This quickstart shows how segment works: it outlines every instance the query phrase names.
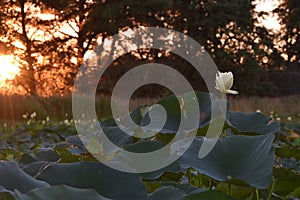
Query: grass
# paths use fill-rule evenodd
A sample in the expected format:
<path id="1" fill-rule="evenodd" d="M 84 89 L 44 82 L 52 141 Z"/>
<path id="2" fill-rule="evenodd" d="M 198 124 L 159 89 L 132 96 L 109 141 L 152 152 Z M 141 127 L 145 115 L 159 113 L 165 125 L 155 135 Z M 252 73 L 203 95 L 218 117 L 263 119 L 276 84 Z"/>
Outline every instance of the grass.
<path id="1" fill-rule="evenodd" d="M 48 97 L 46 98 L 34 96 L 29 96 L 13 95 L 11 96 L 0 96 L 0 125 L 5 123 L 8 124 L 15 124 L 21 121 L 27 121 L 25 114 L 29 118 L 32 113 L 36 112 L 36 120 L 45 120 L 46 118 L 50 118 L 52 122 L 58 121 L 62 121 L 66 119 L 72 119 L 72 98 L 69 96 L 64 97 L 54 96 Z M 111 116 L 110 105 L 110 99 L 106 97 L 101 98 L 96 98 L 96 109 L 99 119 L 107 118 L 107 117 Z"/>
<path id="2" fill-rule="evenodd" d="M 235 111 L 248 112 L 254 112 L 258 110 L 267 115 L 269 115 L 275 119 L 279 119 L 283 121 L 287 121 L 300 122 L 300 95 L 292 95 L 294 96 L 272 97 L 262 97 L 264 98 L 256 97 L 229 97 L 229 99 L 231 103 L 231 110 Z M 288 118 L 290 119 L 292 120 L 288 120 Z"/>
<path id="3" fill-rule="evenodd" d="M 27 117 L 30 117 L 30 114 L 36 112 L 37 116 L 36 119 L 41 120 L 45 120 L 48 116 L 53 121 L 61 121 L 72 118 L 72 100 L 70 96 L 62 97 L 54 96 L 46 98 L 27 96 L 14 95 L 12 96 L 0 96 L 0 127 L 4 124 L 15 124 L 21 121 L 26 121 L 23 116 L 27 113 Z M 269 97 L 262 98 L 256 97 L 251 97 L 227 96 L 231 103 L 231 110 L 245 112 L 254 112 L 258 110 L 267 115 L 271 116 L 275 119 L 283 121 L 291 121 L 300 123 L 300 100 L 299 102 L 300 95 L 296 95 L 290 96 L 269 98 Z M 96 97 L 96 110 L 99 120 L 111 116 L 110 103 L 110 97 Z M 130 100 L 130 110 L 139 105 L 152 105 L 160 99 L 158 98 L 139 98 Z"/>

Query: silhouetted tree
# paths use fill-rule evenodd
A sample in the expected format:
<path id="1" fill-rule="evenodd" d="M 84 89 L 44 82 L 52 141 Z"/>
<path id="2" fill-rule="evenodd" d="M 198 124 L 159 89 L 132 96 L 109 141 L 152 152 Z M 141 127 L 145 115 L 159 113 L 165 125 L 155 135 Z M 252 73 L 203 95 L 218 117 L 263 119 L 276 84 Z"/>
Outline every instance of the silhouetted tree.
<path id="1" fill-rule="evenodd" d="M 283 0 L 285 1 L 281 1 L 281 4 L 279 8 L 274 11 L 279 15 L 281 24 L 282 26 L 282 30 L 283 30 L 279 36 L 283 45 L 283 53 L 287 55 L 286 63 L 286 67 L 287 67 L 289 71 L 300 71 L 300 6 L 299 1 L 295 0 Z"/>

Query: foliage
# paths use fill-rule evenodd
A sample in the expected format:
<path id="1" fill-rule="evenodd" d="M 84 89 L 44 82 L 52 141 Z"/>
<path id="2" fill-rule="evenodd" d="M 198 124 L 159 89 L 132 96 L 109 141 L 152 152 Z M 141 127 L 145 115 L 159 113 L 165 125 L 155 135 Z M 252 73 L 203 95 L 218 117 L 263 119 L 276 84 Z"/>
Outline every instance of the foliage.
<path id="1" fill-rule="evenodd" d="M 173 6 L 180 13 L 176 20 L 173 20 L 172 26 L 176 29 L 186 33 L 199 42 L 209 52 L 216 64 L 223 71 L 228 70 L 233 71 L 236 76 L 237 85 L 241 87 L 237 89 L 242 93 L 249 95 L 257 94 L 260 95 L 269 91 L 271 83 L 265 70 L 269 70 L 282 62 L 280 54 L 274 49 L 273 36 L 264 28 L 258 25 L 256 16 L 260 14 L 255 11 L 254 1 L 243 0 L 239 1 L 227 1 L 223 0 L 215 1 L 195 1 L 183 0 Z M 263 93 L 258 90 L 264 86 Z M 262 61 L 268 58 L 268 62 Z"/>
<path id="2" fill-rule="evenodd" d="M 129 1 L 67 0 L 52 1 L 52 0 L 33 1 L 23 0 L 5 0 L 0 2 L 0 7 L 2 11 L 0 18 L 1 25 L 0 44 L 2 48 L 3 54 L 14 54 L 20 67 L 21 71 L 14 81 L 17 86 L 21 86 L 24 93 L 35 95 L 61 94 L 70 90 L 78 70 L 83 61 L 84 55 L 92 48 L 98 45 L 97 40 L 102 39 L 102 46 L 104 41 L 108 37 L 118 33 L 121 29 L 137 26 L 141 20 L 156 23 L 154 14 L 157 10 L 164 9 L 168 4 L 167 2 L 154 0 L 139 5 L 138 10 L 135 10 L 135 1 Z"/>
<path id="3" fill-rule="evenodd" d="M 278 13 L 285 30 L 281 33 L 275 33 L 268 30 L 258 24 L 257 17 L 264 16 L 265 13 L 256 13 L 254 5 L 256 1 L 252 0 L 230 1 L 221 0 L 215 1 L 206 0 L 202 1 L 197 0 L 193 1 L 188 0 L 172 1 L 154 0 L 143 2 L 128 0 L 117 1 L 83 0 L 44 0 L 40 1 L 18 0 L 2 0 L 0 4 L 1 11 L 0 18 L 0 54 L 14 54 L 21 71 L 13 83 L 18 86 L 16 92 L 24 92 L 28 94 L 40 95 L 59 94 L 70 92 L 77 72 L 86 55 L 98 45 L 104 45 L 107 38 L 122 31 L 141 26 L 150 26 L 168 28 L 182 32 L 192 37 L 205 48 L 222 71 L 227 70 L 233 71 L 237 78 L 236 83 L 241 94 L 267 96 L 280 93 L 298 93 L 298 89 L 289 90 L 289 86 L 282 84 L 284 77 L 278 75 L 276 79 L 269 71 L 278 71 L 286 66 L 297 71 L 299 46 L 299 15 L 296 1 L 285 1 L 273 13 Z M 197 82 L 193 86 L 197 87 L 199 78 L 188 64 L 181 59 L 174 62 L 174 55 L 158 57 L 162 52 L 142 49 L 134 56 L 130 55 L 117 64 L 105 78 L 105 89 L 110 91 L 115 79 L 123 69 L 143 61 L 149 62 L 153 57 L 156 62 L 173 63 L 192 83 Z M 285 62 L 281 56 L 286 54 L 289 59 Z M 283 41 L 277 45 L 276 40 Z M 104 93 L 108 92 L 99 90 Z"/>
<path id="4" fill-rule="evenodd" d="M 298 197 L 300 185 L 299 178 L 299 157 L 300 145 L 296 142 L 295 137 L 291 138 L 289 133 L 290 129 L 299 136 L 299 125 L 282 125 L 281 131 L 279 124 L 261 113 L 244 113 L 228 111 L 222 135 L 215 147 L 206 157 L 199 159 L 198 152 L 208 125 L 217 119 L 210 119 L 211 106 L 216 106 L 211 95 L 199 92 L 197 96 L 202 113 L 196 138 L 191 146 L 180 159 L 166 167 L 157 171 L 140 174 L 131 174 L 114 170 L 97 161 L 87 150 L 77 135 L 73 124 L 52 125 L 35 122 L 29 125 L 19 125 L 13 128 L 3 128 L 0 132 L 0 160 L 0 198 L 31 200 L 49 198 L 79 199 L 84 196 L 90 199 L 165 199 L 173 199 L 261 199 Z M 164 146 L 176 133 L 180 112 L 179 103 L 174 95 L 157 102 L 165 107 L 168 114 L 167 121 L 162 131 L 149 139 L 138 139 L 127 135 L 118 128 L 112 118 L 99 122 L 107 135 L 116 145 L 134 152 L 147 152 Z M 131 114 L 137 124 L 147 124 L 149 121 L 148 114 L 143 112 L 150 106 L 137 107 Z M 148 128 L 156 131 L 155 126 Z"/>
<path id="5" fill-rule="evenodd" d="M 283 25 L 284 32 L 278 36 L 282 41 L 282 47 L 284 50 L 286 54 L 287 58 L 286 62 L 286 66 L 288 70 L 295 73 L 295 72 L 299 73 L 299 63 L 300 59 L 299 54 L 300 48 L 299 43 L 300 45 L 300 38 L 299 34 L 300 30 L 300 20 L 299 16 L 300 12 L 300 9 L 298 1 L 294 0 L 282 0 L 284 1 L 280 1 L 280 6 L 276 9 L 273 11 L 280 16 L 279 17 L 282 27 Z"/>

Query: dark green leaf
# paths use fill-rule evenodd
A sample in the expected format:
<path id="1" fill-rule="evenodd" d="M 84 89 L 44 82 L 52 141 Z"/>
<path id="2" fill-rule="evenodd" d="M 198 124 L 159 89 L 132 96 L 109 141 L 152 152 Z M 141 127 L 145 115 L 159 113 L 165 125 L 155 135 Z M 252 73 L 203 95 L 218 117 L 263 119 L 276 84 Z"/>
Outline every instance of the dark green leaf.
<path id="1" fill-rule="evenodd" d="M 189 195 L 185 198 L 183 199 L 186 200 L 234 200 L 234 198 L 227 195 L 219 191 L 213 190 L 215 191 L 208 191 L 197 193 L 198 194 Z"/>
<path id="2" fill-rule="evenodd" d="M 84 188 L 91 188 L 96 190 L 99 194 L 103 195 L 108 198 L 124 200 L 139 199 L 146 199 L 146 192 L 145 187 L 140 178 L 135 174 L 131 174 L 117 171 L 107 167 L 100 163 L 96 162 L 77 162 L 79 163 L 56 164 L 50 166 L 40 174 L 37 178 L 41 180 L 45 181 L 52 185 L 58 185 L 63 184 L 68 185 L 73 187 Z"/>
<path id="3" fill-rule="evenodd" d="M 280 125 L 276 122 L 272 121 L 272 119 L 262 114 L 257 112 L 253 113 L 249 113 L 235 112 L 229 111 L 228 115 L 226 120 L 228 125 L 234 129 L 236 134 L 251 134 L 249 135 L 258 134 L 273 134 L 279 132 L 280 128 Z"/>
<path id="4" fill-rule="evenodd" d="M 285 147 L 276 148 L 276 155 L 283 158 L 291 158 L 293 157 L 297 159 L 298 160 L 300 160 L 300 149 L 298 148 L 296 148 L 288 146 L 283 146 Z"/>
<path id="5" fill-rule="evenodd" d="M 23 193 L 25 193 L 35 188 L 47 186 L 49 185 L 46 182 L 40 181 L 34 179 L 19 168 L 17 164 L 14 162 L 10 162 L 0 161 L 0 186 L 2 186 L 8 190 L 13 191 L 16 189 Z"/>
<path id="6" fill-rule="evenodd" d="M 231 136 L 224 138 L 220 138 L 214 148 L 207 156 L 202 159 L 199 159 L 198 154 L 203 141 L 203 137 L 197 137 L 194 141 L 192 145 L 182 157 L 178 161 L 179 165 L 186 169 L 191 167 L 211 177 L 220 181 L 225 181 L 237 179 L 243 180 L 252 186 L 263 189 L 268 187 L 272 179 L 272 171 L 274 163 L 274 150 L 272 146 L 274 135 L 270 134 L 271 135 L 245 136 Z"/>
<path id="7" fill-rule="evenodd" d="M 150 194 L 148 200 L 181 200 L 185 196 L 185 192 L 184 191 L 179 189 L 172 186 L 165 186 L 158 189 L 157 190 Z"/>
<path id="8" fill-rule="evenodd" d="M 75 200 L 81 200 L 85 199 L 94 200 L 110 200 L 98 194 L 95 190 L 89 189 L 80 189 L 62 185 L 60 186 L 51 186 L 35 189 L 31 191 L 27 194 L 23 194 L 17 193 L 16 196 L 16 200 L 52 200 L 56 199 Z"/>

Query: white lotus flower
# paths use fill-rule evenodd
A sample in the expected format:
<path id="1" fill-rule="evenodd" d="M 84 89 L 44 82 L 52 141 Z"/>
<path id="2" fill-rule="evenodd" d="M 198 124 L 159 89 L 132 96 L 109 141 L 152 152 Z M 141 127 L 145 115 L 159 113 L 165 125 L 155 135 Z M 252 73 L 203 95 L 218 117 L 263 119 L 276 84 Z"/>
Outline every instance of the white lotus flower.
<path id="1" fill-rule="evenodd" d="M 221 92 L 223 93 L 230 94 L 238 94 L 238 91 L 232 90 L 230 90 L 233 84 L 233 76 L 232 72 L 227 72 L 221 73 L 223 72 L 219 72 L 216 74 L 216 78 L 215 82 L 216 84 L 215 88 Z"/>

